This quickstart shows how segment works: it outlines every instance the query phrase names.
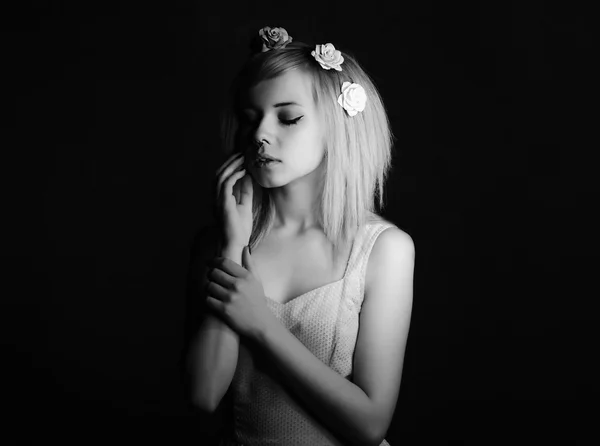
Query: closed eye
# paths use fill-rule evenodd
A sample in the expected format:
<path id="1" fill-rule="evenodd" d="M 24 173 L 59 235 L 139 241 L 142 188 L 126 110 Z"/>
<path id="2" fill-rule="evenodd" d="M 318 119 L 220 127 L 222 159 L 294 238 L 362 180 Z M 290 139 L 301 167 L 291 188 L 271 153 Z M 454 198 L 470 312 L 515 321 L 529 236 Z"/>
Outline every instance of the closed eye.
<path id="1" fill-rule="evenodd" d="M 300 117 L 290 120 L 281 120 L 282 124 L 288 126 L 289 126 L 297 124 L 298 121 L 304 117 L 302 116 L 298 116 Z"/>

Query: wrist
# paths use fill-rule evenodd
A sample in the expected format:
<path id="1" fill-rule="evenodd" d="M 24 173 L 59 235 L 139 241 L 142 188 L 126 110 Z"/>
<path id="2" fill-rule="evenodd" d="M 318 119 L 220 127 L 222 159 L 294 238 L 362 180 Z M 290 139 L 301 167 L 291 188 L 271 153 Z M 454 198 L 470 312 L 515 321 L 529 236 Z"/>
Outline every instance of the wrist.
<path id="1" fill-rule="evenodd" d="M 242 253 L 245 246 L 229 244 L 221 247 L 219 253 L 219 257 L 224 257 L 234 261 L 241 265 Z"/>
<path id="2" fill-rule="evenodd" d="M 269 345 L 276 339 L 282 339 L 282 334 L 280 330 L 284 327 L 279 322 L 274 316 L 263 327 L 254 334 L 253 338 L 256 343 L 262 347 L 268 349 Z"/>

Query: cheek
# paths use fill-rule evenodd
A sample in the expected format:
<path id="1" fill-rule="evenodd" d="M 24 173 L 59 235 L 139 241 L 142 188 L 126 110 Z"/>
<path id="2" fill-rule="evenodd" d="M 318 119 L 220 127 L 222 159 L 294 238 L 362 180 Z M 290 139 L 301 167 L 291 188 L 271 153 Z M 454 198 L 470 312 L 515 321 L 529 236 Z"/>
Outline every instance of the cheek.
<path id="1" fill-rule="evenodd" d="M 296 152 L 293 159 L 291 162 L 291 168 L 301 174 L 305 174 L 317 168 L 323 162 L 324 156 L 324 152 L 321 147 L 314 145 L 310 151 L 303 150 Z"/>
<path id="2" fill-rule="evenodd" d="M 310 146 L 312 150 L 319 152 L 323 151 L 325 146 L 326 136 L 319 127 L 315 128 L 313 127 L 307 131 L 302 134 L 299 138 L 304 146 Z"/>

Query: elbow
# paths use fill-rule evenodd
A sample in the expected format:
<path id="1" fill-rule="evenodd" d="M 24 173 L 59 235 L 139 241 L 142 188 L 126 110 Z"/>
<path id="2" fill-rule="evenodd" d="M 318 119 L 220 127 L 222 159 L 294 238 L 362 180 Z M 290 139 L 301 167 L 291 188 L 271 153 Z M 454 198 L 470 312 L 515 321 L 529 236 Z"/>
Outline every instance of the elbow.
<path id="1" fill-rule="evenodd" d="M 201 386 L 194 382 L 193 378 L 190 378 L 190 380 L 186 382 L 186 395 L 187 403 L 195 410 L 199 410 L 207 414 L 213 414 L 215 411 L 214 405 L 209 395 L 204 391 Z"/>
<path id="2" fill-rule="evenodd" d="M 202 386 L 198 384 L 190 383 L 188 390 L 189 403 L 193 406 L 193 408 L 201 411 L 207 414 L 212 414 L 216 411 L 216 407 L 214 403 L 214 399 L 206 389 Z"/>
<path id="3" fill-rule="evenodd" d="M 214 414 L 220 411 L 220 409 L 224 402 L 225 397 L 219 397 L 211 392 L 207 394 L 196 394 L 193 398 L 192 404 L 198 409 L 207 414 Z"/>
<path id="4" fill-rule="evenodd" d="M 355 440 L 352 444 L 355 446 L 380 446 L 383 440 L 383 438 L 376 437 L 369 435 L 365 435 L 365 437 L 361 439 L 355 438 Z"/>
<path id="5" fill-rule="evenodd" d="M 215 405 L 211 403 L 209 399 L 204 397 L 194 397 L 192 400 L 192 405 L 197 409 L 207 414 L 213 414 L 215 413 L 216 409 Z"/>
<path id="6" fill-rule="evenodd" d="M 364 439 L 358 443 L 358 445 L 363 446 L 379 446 L 383 440 L 383 439 L 380 440 L 379 438 L 369 434 L 370 435 L 366 435 Z"/>
<path id="7" fill-rule="evenodd" d="M 383 442 L 385 438 L 385 434 L 381 435 L 377 435 L 373 437 L 371 437 L 371 440 L 367 443 L 371 446 L 380 446 L 382 442 Z"/>
<path id="8" fill-rule="evenodd" d="M 369 424 L 365 437 L 366 437 L 363 443 L 366 446 L 379 446 L 385 439 L 387 433 L 387 429 L 382 426 L 381 420 L 377 418 L 373 418 Z"/>
<path id="9" fill-rule="evenodd" d="M 364 441 L 360 445 L 367 446 L 380 446 L 383 441 L 384 441 L 385 437 L 385 433 L 383 434 L 378 433 L 380 432 L 369 432 L 366 437 Z"/>

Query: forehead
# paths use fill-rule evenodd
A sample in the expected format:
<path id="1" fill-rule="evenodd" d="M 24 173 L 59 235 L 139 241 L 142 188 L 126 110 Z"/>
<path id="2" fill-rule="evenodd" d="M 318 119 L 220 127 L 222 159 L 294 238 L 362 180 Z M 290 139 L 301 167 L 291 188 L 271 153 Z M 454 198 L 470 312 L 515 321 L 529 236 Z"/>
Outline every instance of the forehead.
<path id="1" fill-rule="evenodd" d="M 286 102 L 295 102 L 307 108 L 313 106 L 312 85 L 312 80 L 308 74 L 296 69 L 292 69 L 285 72 L 281 75 L 274 78 L 262 81 L 250 89 L 247 97 L 250 105 L 262 108 L 270 107 L 277 103 Z"/>

